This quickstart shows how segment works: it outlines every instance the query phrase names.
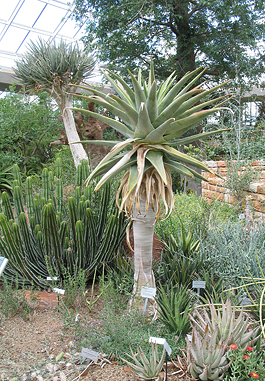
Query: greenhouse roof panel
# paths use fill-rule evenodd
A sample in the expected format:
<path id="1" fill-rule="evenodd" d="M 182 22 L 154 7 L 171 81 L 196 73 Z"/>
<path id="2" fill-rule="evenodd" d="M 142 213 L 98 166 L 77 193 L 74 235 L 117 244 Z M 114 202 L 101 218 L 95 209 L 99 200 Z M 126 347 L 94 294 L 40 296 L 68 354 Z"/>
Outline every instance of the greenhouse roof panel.
<path id="1" fill-rule="evenodd" d="M 9 0 L 0 4 L 0 70 L 11 70 L 14 65 L 15 60 L 21 56 L 26 51 L 27 45 L 30 41 L 35 41 L 40 37 L 47 41 L 58 41 L 63 39 L 70 43 L 75 41 L 82 36 L 82 30 L 76 26 L 74 20 L 71 19 L 71 7 L 68 0 Z"/>

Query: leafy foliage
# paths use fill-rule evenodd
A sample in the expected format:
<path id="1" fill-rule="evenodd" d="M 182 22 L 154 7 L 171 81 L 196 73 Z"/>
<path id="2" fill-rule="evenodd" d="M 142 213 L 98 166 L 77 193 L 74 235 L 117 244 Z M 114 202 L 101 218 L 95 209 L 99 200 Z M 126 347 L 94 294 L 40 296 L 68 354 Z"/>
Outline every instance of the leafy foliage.
<path id="1" fill-rule="evenodd" d="M 169 234 L 175 235 L 180 234 L 183 225 L 184 229 L 193 233 L 194 237 L 203 238 L 207 235 L 208 231 L 214 223 L 218 223 L 219 226 L 239 217 L 236 211 L 236 208 L 220 201 L 214 200 L 210 203 L 203 199 L 203 198 L 193 194 L 185 194 L 181 193 L 176 195 L 175 196 L 175 204 L 174 211 L 170 217 L 166 220 L 159 221 L 156 227 L 156 233 L 160 239 L 162 239 Z"/>
<path id="2" fill-rule="evenodd" d="M 0 157 L 1 165 L 6 168 L 13 164 L 18 164 L 25 174 L 40 172 L 43 167 L 41 166 L 53 158 L 54 150 L 48 145 L 58 134 L 57 130 L 59 122 L 58 119 L 58 111 L 54 111 L 50 98 L 47 93 L 41 93 L 39 98 L 35 98 L 15 93 L 15 88 L 11 87 L 9 92 L 6 93 L 4 97 L 0 99 Z"/>
<path id="3" fill-rule="evenodd" d="M 240 277 L 243 277 L 251 275 L 258 278 L 260 275 L 260 271 L 258 267 L 256 258 L 259 258 L 262 270 L 264 271 L 264 263 L 263 259 L 265 254 L 264 238 L 265 234 L 265 229 L 263 225 L 259 224 L 258 228 L 253 228 L 248 231 L 241 223 L 235 223 L 229 222 L 222 226 L 214 225 L 208 232 L 207 238 L 201 243 L 201 251 L 205 258 L 215 263 L 214 270 L 217 277 L 222 276 L 230 281 L 234 285 L 241 285 L 241 281 Z"/>
<path id="4" fill-rule="evenodd" d="M 166 78 L 173 70 L 177 70 L 180 75 L 195 68 L 195 64 L 209 67 L 208 74 L 214 76 L 223 76 L 227 74 L 231 79 L 238 75 L 242 80 L 246 74 L 257 78 L 264 70 L 264 63 L 262 59 L 263 49 L 259 44 L 263 37 L 264 26 L 260 22 L 264 14 L 264 5 L 263 1 L 243 0 L 234 2 L 229 0 L 219 0 L 214 2 L 210 0 L 182 1 L 177 0 L 169 1 L 154 1 L 140 2 L 135 0 L 131 1 L 129 8 L 126 0 L 117 1 L 75 0 L 75 7 L 74 12 L 75 18 L 80 24 L 87 23 L 87 33 L 83 40 L 87 46 L 96 51 L 100 61 L 108 63 L 111 70 L 120 71 L 125 75 L 128 67 L 134 69 L 139 66 L 147 69 L 146 64 L 152 55 L 160 78 Z M 255 54 L 249 54 L 247 49 L 254 50 Z"/>

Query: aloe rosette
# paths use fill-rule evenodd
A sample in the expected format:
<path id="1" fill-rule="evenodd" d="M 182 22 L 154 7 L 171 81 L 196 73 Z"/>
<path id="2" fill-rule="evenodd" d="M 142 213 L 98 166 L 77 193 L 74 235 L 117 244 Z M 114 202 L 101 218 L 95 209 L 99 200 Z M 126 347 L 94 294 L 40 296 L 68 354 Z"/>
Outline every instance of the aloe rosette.
<path id="1" fill-rule="evenodd" d="M 116 73 L 103 71 L 104 75 L 112 85 L 117 95 L 111 94 L 105 94 L 101 91 L 86 87 L 80 87 L 94 93 L 90 96 L 81 96 L 105 108 L 114 115 L 114 119 L 90 111 L 77 108 L 71 109 L 86 113 L 106 123 L 124 136 L 125 141 L 87 141 L 92 144 L 105 145 L 112 147 L 110 151 L 92 172 L 88 178 L 87 182 L 98 176 L 102 176 L 96 186 L 96 190 L 116 176 L 121 171 L 126 170 L 117 195 L 117 200 L 120 210 L 125 210 L 128 215 L 133 216 L 134 222 L 135 281 L 140 288 L 143 284 L 148 284 L 153 288 L 154 282 L 152 271 L 152 257 L 153 225 L 160 214 L 169 215 L 174 207 L 174 194 L 172 190 L 171 170 L 186 176 L 204 179 L 201 175 L 189 166 L 209 171 L 202 162 L 179 151 L 178 147 L 209 136 L 220 131 L 201 133 L 187 137 L 181 136 L 204 119 L 221 110 L 228 96 L 221 96 L 211 99 L 205 98 L 228 82 L 204 90 L 202 85 L 194 85 L 206 70 L 201 67 L 183 76 L 177 83 L 174 73 L 158 86 L 154 73 L 154 69 L 151 61 L 148 81 L 143 80 L 140 69 L 137 78 L 129 71 L 132 83 L 132 88 Z M 142 229 L 143 225 L 150 227 L 150 235 L 146 230 Z M 119 202 L 120 191 L 122 191 L 122 198 Z M 137 222 L 141 226 L 137 229 Z"/>

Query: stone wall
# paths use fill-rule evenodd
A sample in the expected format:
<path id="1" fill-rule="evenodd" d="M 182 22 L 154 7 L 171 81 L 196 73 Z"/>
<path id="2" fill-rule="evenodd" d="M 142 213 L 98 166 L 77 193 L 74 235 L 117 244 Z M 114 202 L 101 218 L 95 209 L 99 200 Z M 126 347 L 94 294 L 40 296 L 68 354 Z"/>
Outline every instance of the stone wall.
<path id="1" fill-rule="evenodd" d="M 242 204 L 245 209 L 247 204 L 251 208 L 247 208 L 247 210 L 251 209 L 250 210 L 253 217 L 263 219 L 265 222 L 265 160 L 260 160 L 252 163 L 252 167 L 259 172 L 259 177 L 257 181 L 250 184 L 248 191 L 244 191 L 244 200 L 242 200 Z M 224 201 L 230 204 L 237 205 L 237 200 L 231 193 L 228 189 L 223 186 L 224 180 L 208 172 L 202 171 L 202 175 L 209 181 L 202 181 L 202 195 L 206 200 L 210 201 L 214 199 Z M 225 161 L 207 161 L 206 164 L 211 171 L 219 174 L 224 178 L 226 178 L 227 172 L 227 167 Z"/>

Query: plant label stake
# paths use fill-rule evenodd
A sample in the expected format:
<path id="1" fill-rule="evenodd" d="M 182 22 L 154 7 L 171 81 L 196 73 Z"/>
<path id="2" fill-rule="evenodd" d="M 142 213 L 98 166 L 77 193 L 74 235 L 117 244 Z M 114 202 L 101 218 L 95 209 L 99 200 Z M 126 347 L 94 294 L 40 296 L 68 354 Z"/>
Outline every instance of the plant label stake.
<path id="1" fill-rule="evenodd" d="M 150 337 L 149 340 L 150 343 L 153 343 L 163 345 L 166 351 L 166 381 L 167 381 L 167 368 L 168 356 L 170 356 L 172 351 L 169 345 L 166 340 L 167 339 L 162 338 Z"/>
<path id="2" fill-rule="evenodd" d="M 200 289 L 205 289 L 206 281 L 203 281 L 199 280 L 197 281 L 193 281 L 192 286 L 192 288 L 197 288 L 197 294 L 199 298 L 200 293 Z"/>
<path id="3" fill-rule="evenodd" d="M 91 361 L 97 362 L 99 354 L 98 353 L 98 352 L 92 350 L 87 348 L 82 347 L 81 354 L 82 357 L 86 358 Z"/>
<path id="4" fill-rule="evenodd" d="M 1 276 L 7 264 L 8 260 L 8 259 L 4 257 L 0 257 L 0 276 Z"/>
<path id="5" fill-rule="evenodd" d="M 141 289 L 141 297 L 145 298 L 144 311 L 143 310 L 144 314 L 146 311 L 148 300 L 149 299 L 155 300 L 154 299 L 154 298 L 156 294 L 156 288 L 148 287 L 143 286 Z"/>
<path id="6" fill-rule="evenodd" d="M 57 294 L 58 300 L 58 308 L 59 306 L 60 295 L 64 295 L 65 291 L 65 290 L 57 288 L 53 288 L 52 290 Z"/>

